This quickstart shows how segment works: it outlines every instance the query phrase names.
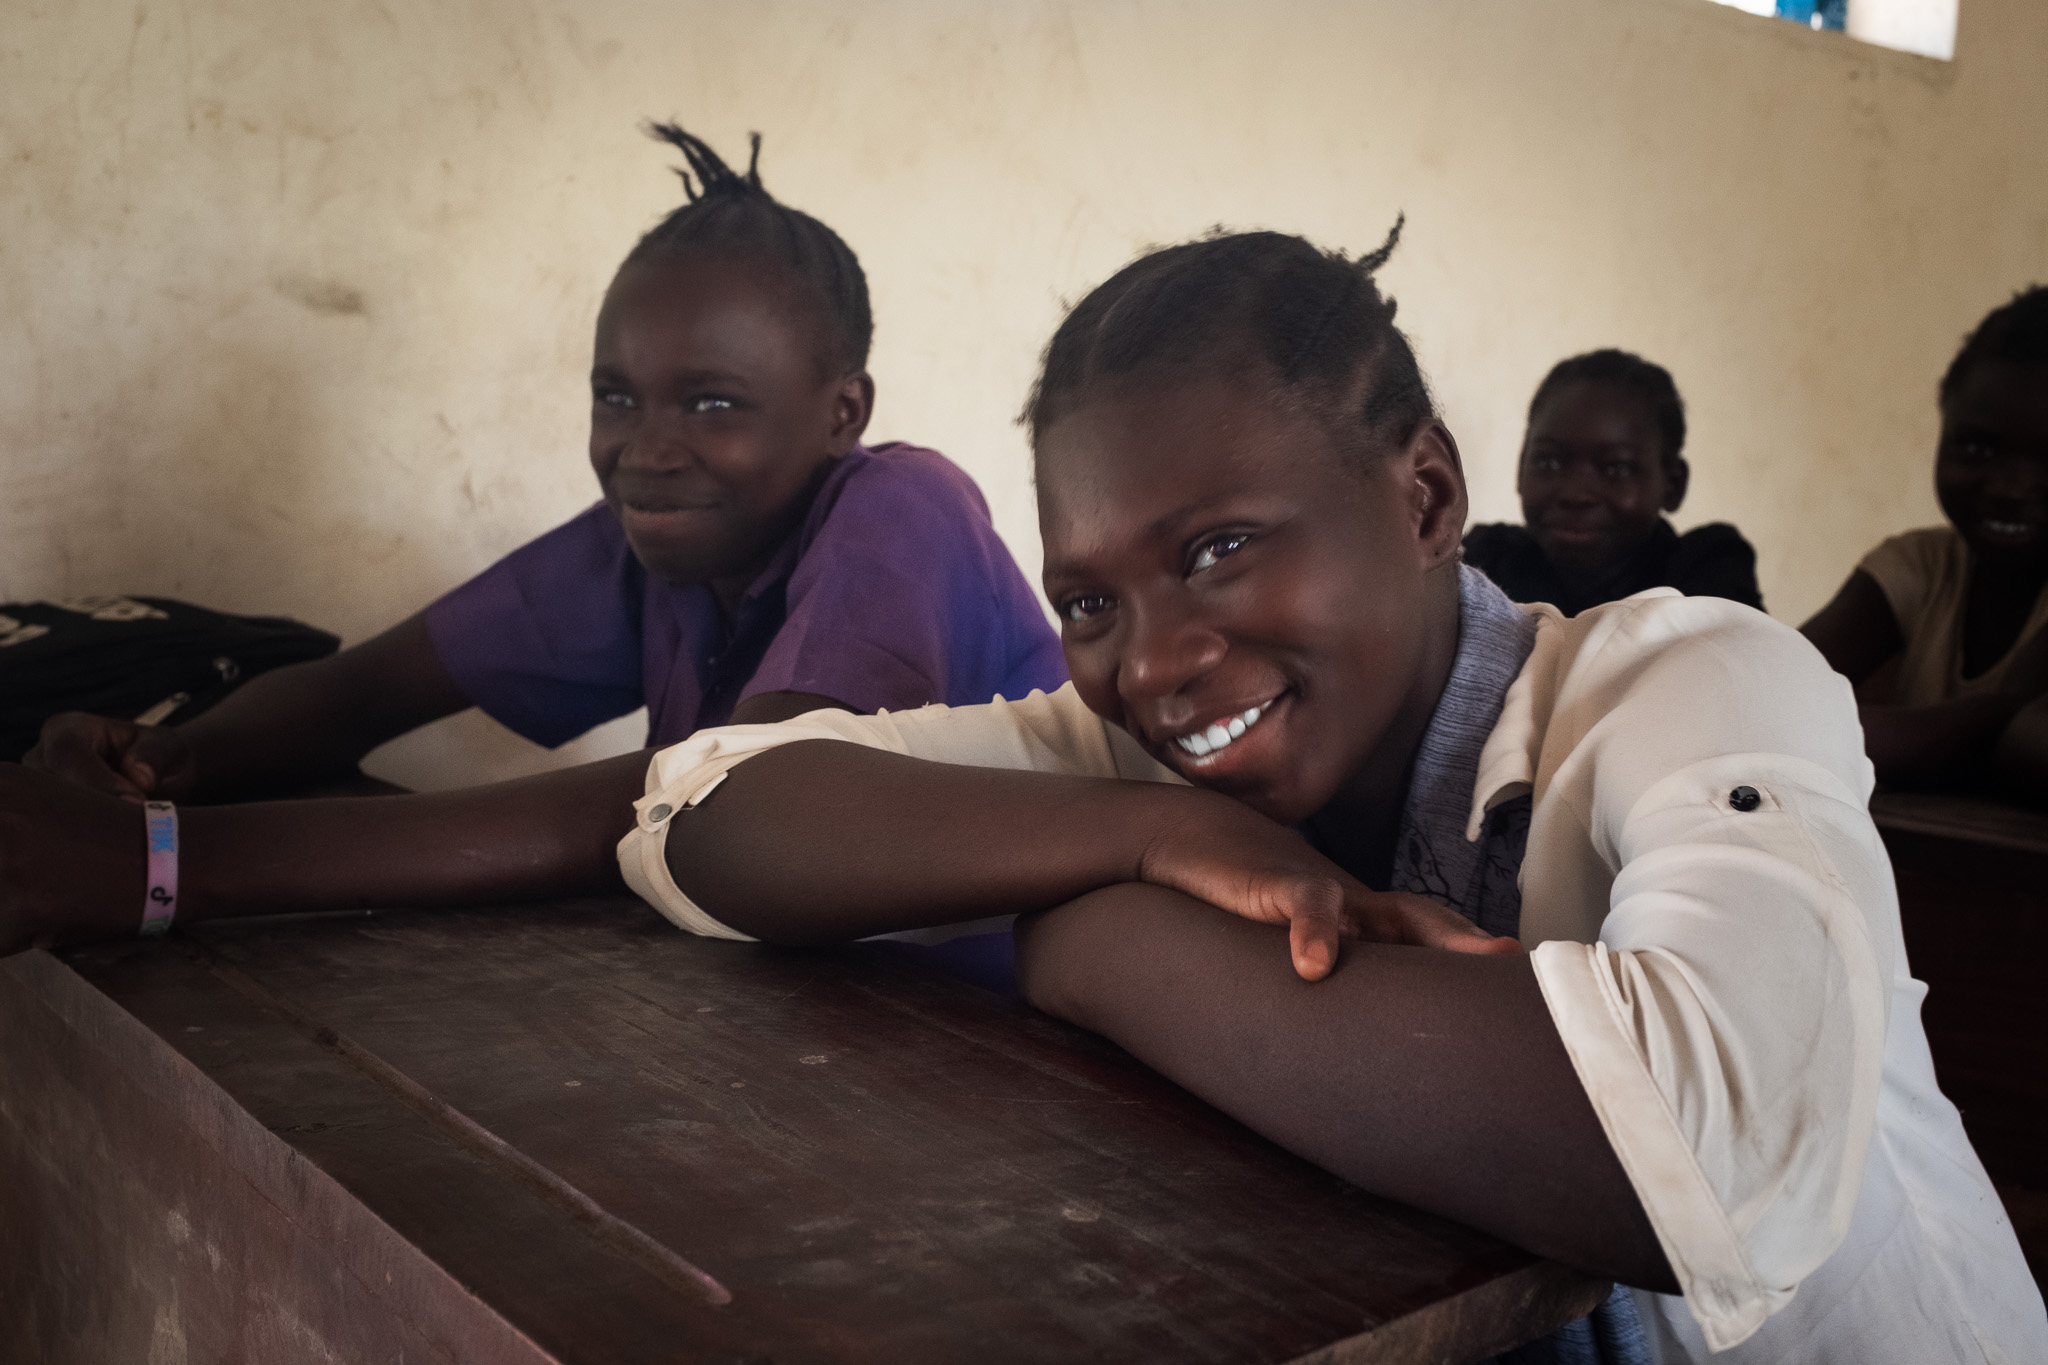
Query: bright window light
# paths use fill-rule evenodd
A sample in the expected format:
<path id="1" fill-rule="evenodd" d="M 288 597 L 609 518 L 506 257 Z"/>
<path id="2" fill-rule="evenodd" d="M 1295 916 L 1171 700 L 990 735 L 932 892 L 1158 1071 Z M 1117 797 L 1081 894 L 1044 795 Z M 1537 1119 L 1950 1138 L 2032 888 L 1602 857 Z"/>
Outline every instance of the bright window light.
<path id="1" fill-rule="evenodd" d="M 1944 60 L 1952 59 L 1957 21 L 1958 0 L 1716 0 L 1755 15 L 1774 16 L 1816 29 L 1843 31 L 1862 41 Z"/>

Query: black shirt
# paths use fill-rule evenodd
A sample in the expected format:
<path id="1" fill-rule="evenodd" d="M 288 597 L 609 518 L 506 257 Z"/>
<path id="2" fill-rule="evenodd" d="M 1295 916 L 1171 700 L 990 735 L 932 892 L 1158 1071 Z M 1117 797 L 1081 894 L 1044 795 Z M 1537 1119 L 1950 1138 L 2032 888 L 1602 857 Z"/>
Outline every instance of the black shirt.
<path id="1" fill-rule="evenodd" d="M 1662 517 L 1648 541 L 1638 551 L 1609 566 L 1589 582 L 1572 582 L 1559 573 L 1526 526 L 1501 523 L 1476 525 L 1467 532 L 1463 543 L 1465 561 L 1490 576 L 1513 601 L 1551 603 L 1568 617 L 1599 604 L 1623 598 L 1652 587 L 1670 586 L 1685 594 L 1720 596 L 1761 610 L 1761 596 L 1755 576 L 1755 550 L 1731 524 L 1711 523 L 1680 534 Z"/>

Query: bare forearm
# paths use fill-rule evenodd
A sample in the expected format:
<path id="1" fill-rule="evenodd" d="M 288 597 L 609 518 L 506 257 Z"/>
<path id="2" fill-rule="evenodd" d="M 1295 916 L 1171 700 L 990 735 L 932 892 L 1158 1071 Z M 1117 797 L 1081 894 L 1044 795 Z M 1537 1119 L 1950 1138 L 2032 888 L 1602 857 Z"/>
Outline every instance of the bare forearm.
<path id="1" fill-rule="evenodd" d="M 1047 908 L 1096 888 L 1138 878 L 1147 843 L 1164 827 L 1183 820 L 1258 820 L 1257 816 L 1224 798 L 1182 787 L 928 763 L 849 743 L 807 740 L 770 750 L 739 765 L 703 804 L 672 819 L 667 840 L 667 863 L 679 886 L 706 912 L 737 930 L 774 942 L 824 942 L 892 930 Z"/>
<path id="2" fill-rule="evenodd" d="M 1544 1255 L 1639 1286 L 1671 1290 L 1672 1278 L 1644 1213 L 1577 1079 L 1525 956 L 1486 957 L 1376 944 L 1348 944 L 1338 969 L 1321 983 L 1304 983 L 1290 970 L 1283 932 L 1234 918 L 1170 890 L 1129 884 L 1096 893 L 1023 927 L 1018 964 L 1028 999 L 1113 1039 L 1142 1060 L 1275 1140 L 1367 1189 L 1467 1222 Z"/>
<path id="3" fill-rule="evenodd" d="M 254 679 L 180 731 L 192 748 L 200 799 L 221 800 L 352 771 L 369 751 L 400 734 L 469 705 L 441 665 L 422 616 L 415 616 L 377 637 L 327 659 L 277 670 Z"/>
<path id="4" fill-rule="evenodd" d="M 183 919 L 343 908 L 506 902 L 606 893 L 622 889 L 615 859 L 615 843 L 632 826 L 631 804 L 643 790 L 647 753 L 490 786 L 449 792 L 380 798 L 267 802 L 181 811 Z"/>

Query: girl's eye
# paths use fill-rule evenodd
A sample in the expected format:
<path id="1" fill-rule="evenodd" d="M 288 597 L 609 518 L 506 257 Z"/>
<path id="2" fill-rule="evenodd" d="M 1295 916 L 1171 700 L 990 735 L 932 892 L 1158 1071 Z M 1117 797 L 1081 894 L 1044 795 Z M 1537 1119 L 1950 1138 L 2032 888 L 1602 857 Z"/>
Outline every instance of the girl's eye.
<path id="1" fill-rule="evenodd" d="M 1618 461 L 1609 463 L 1603 466 L 1602 472 L 1605 477 L 1612 480 L 1623 480 L 1632 476 L 1636 470 L 1632 462 Z"/>
<path id="2" fill-rule="evenodd" d="M 632 397 L 621 391 L 608 389 L 594 390 L 595 401 L 600 405 L 620 409 L 630 409 L 633 405 Z"/>
<path id="3" fill-rule="evenodd" d="M 1251 537 L 1241 534 L 1232 534 L 1217 537 L 1199 547 L 1190 562 L 1188 573 L 1195 574 L 1211 568 L 1240 549 Z"/>
<path id="4" fill-rule="evenodd" d="M 698 414 L 732 409 L 735 405 L 731 399 L 713 395 L 703 395 L 691 399 L 686 404 L 686 410 L 691 413 Z"/>
<path id="5" fill-rule="evenodd" d="M 1990 459 L 1993 453 L 1989 443 L 1977 440 L 1966 440 L 1961 444 L 1960 453 L 1964 458 L 1973 461 L 1984 461 Z"/>
<path id="6" fill-rule="evenodd" d="M 1079 624 L 1110 609 L 1114 604 L 1112 599 L 1103 595 L 1085 594 L 1065 600 L 1059 607 L 1059 614 L 1064 621 Z"/>

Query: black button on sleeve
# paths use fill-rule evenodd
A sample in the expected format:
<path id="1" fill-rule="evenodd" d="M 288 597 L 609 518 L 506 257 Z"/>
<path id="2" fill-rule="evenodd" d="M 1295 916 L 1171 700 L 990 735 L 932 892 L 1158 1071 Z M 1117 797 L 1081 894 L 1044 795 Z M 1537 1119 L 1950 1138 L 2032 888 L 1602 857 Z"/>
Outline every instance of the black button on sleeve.
<path id="1" fill-rule="evenodd" d="M 1744 813 L 1751 812 L 1759 808 L 1762 803 L 1761 795 L 1754 787 L 1744 785 L 1735 787 L 1729 794 L 1729 804 L 1733 810 Z"/>

